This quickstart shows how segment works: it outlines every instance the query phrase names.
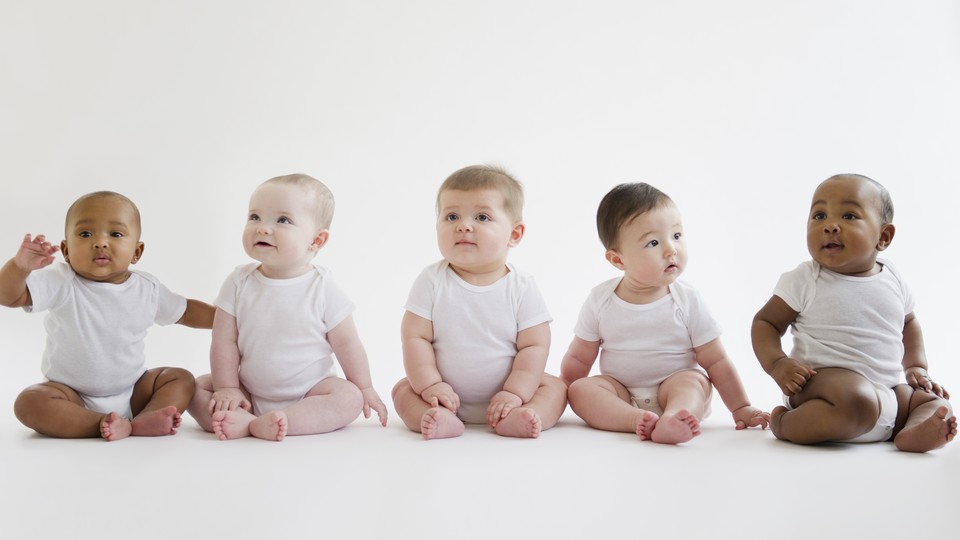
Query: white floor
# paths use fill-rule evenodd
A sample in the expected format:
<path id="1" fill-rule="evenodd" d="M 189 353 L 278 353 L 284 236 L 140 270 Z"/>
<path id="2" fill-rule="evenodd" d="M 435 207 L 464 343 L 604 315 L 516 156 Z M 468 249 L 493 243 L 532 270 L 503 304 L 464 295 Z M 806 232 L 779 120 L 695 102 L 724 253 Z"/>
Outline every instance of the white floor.
<path id="1" fill-rule="evenodd" d="M 667 191 L 682 209 L 691 258 L 684 278 L 703 293 L 724 330 L 723 341 L 754 404 L 769 410 L 780 394 L 752 356 L 749 325 L 782 273 L 806 259 L 803 228 L 814 186 L 832 173 L 861 172 L 886 184 L 897 204 L 897 241 L 886 253 L 911 283 L 934 378 L 960 395 L 960 371 L 954 340 L 960 320 L 953 237 L 959 176 L 960 3 L 891 1 L 471 2 L 407 1 L 309 2 L 50 0 L 43 2 L 0 2 L 0 196 L 6 227 L 0 229 L 0 265 L 14 254 L 25 233 L 44 233 L 58 241 L 65 209 L 81 193 L 112 188 L 136 200 L 144 217 L 145 259 L 137 265 L 178 293 L 212 302 L 232 267 L 249 261 L 239 243 L 248 197 L 257 184 L 274 175 L 300 171 L 320 177 L 337 195 L 331 243 L 319 255 L 357 305 L 356 319 L 382 397 L 402 374 L 398 329 L 406 294 L 421 269 L 439 258 L 435 243 L 433 199 L 444 177 L 465 164 L 496 162 L 515 173 L 527 187 L 526 236 L 510 260 L 535 276 L 555 319 L 548 371 L 556 373 L 589 288 L 614 276 L 595 234 L 595 205 L 616 182 L 647 181 Z M 928 455 L 898 454 L 890 444 L 805 448 L 777 442 L 768 431 L 736 432 L 718 401 L 701 437 L 679 448 L 642 444 L 632 436 L 589 430 L 571 413 L 536 441 L 507 440 L 476 427 L 457 440 L 423 442 L 392 416 L 387 429 L 362 419 L 340 432 L 273 443 L 251 440 L 220 443 L 189 420 L 177 436 L 116 442 L 55 440 L 36 436 L 17 422 L 11 408 L 18 391 L 41 379 L 42 316 L 0 309 L 0 540 L 40 538 L 385 538 L 447 540 L 463 538 L 689 538 L 786 539 L 879 538 L 955 539 L 960 479 L 960 442 Z M 208 370 L 209 332 L 156 326 L 147 339 L 148 366 L 179 365 L 199 375 Z"/>
<path id="2" fill-rule="evenodd" d="M 475 426 L 459 439 L 427 442 L 395 423 L 385 428 L 361 419 L 341 431 L 322 436 L 294 437 L 277 444 L 254 440 L 221 442 L 200 430 L 190 418 L 177 436 L 106 443 L 99 440 L 55 440 L 32 434 L 8 414 L 0 415 L 0 452 L 5 464 L 0 475 L 0 537 L 11 539 L 69 536 L 83 538 L 289 538 L 298 536 L 345 538 L 421 538 L 439 536 L 451 538 L 566 538 L 633 537 L 675 530 L 678 538 L 845 538 L 950 537 L 955 525 L 960 445 L 925 455 L 897 453 L 891 445 L 800 447 L 776 441 L 768 431 L 735 432 L 723 414 L 708 419 L 702 436 L 678 448 L 641 443 L 631 436 L 590 430 L 568 411 L 560 424 L 537 440 L 504 439 Z"/>

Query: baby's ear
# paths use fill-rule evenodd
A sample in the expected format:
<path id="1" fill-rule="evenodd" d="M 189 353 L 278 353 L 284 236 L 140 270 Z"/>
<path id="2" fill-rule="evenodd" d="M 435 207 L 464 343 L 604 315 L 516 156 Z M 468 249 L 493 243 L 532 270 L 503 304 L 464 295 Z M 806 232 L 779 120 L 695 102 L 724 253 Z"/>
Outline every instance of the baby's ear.
<path id="1" fill-rule="evenodd" d="M 525 226 L 523 222 L 518 222 L 514 227 L 511 233 L 510 239 L 508 243 L 509 247 L 516 247 L 519 243 L 523 236 L 525 232 Z"/>
<path id="2" fill-rule="evenodd" d="M 329 238 L 329 230 L 325 229 L 318 232 L 314 238 L 311 244 L 311 249 L 318 250 L 322 248 L 327 242 Z"/>
<path id="3" fill-rule="evenodd" d="M 612 249 L 608 249 L 605 254 L 605 258 L 614 266 L 620 270 L 624 270 L 624 266 L 621 257 L 618 252 Z"/>
<path id="4" fill-rule="evenodd" d="M 895 234 L 895 227 L 891 222 L 882 226 L 879 240 L 876 247 L 877 251 L 884 251 L 891 244 Z"/>
<path id="5" fill-rule="evenodd" d="M 138 243 L 137 248 L 136 248 L 131 261 L 131 264 L 136 264 L 142 256 L 144 251 L 145 247 L 144 243 L 142 241 Z"/>

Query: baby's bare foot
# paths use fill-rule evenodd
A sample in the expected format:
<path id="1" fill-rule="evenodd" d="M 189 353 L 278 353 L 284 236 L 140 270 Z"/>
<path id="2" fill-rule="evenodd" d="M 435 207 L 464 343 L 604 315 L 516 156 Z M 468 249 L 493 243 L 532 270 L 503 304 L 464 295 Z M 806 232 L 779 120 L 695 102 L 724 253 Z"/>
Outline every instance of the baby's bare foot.
<path id="1" fill-rule="evenodd" d="M 176 433 L 177 429 L 181 423 L 181 416 L 175 406 L 169 406 L 162 409 L 146 412 L 142 412 L 133 419 L 131 423 L 132 435 L 137 436 L 153 436 L 172 435 Z"/>
<path id="2" fill-rule="evenodd" d="M 512 410 L 503 418 L 498 422 L 495 428 L 495 432 L 502 436 L 524 438 L 537 438 L 541 432 L 542 424 L 539 415 L 532 409 L 524 407 L 520 407 Z"/>
<path id="3" fill-rule="evenodd" d="M 951 441 L 956 437 L 958 429 L 957 417 L 953 416 L 947 418 L 948 410 L 946 406 L 940 406 L 930 417 L 918 424 L 902 430 L 895 438 L 895 445 L 899 450 L 911 452 L 925 452 L 939 448 Z"/>
<path id="4" fill-rule="evenodd" d="M 651 440 L 658 443 L 671 444 L 676 444 L 686 442 L 700 434 L 698 419 L 686 409 L 682 409 L 672 416 L 664 416 L 660 418 L 651 434 Z"/>
<path id="5" fill-rule="evenodd" d="M 781 426 L 782 416 L 789 410 L 783 406 L 776 406 L 770 413 L 770 428 L 775 437 L 782 440 L 786 440 L 782 434 L 782 424 Z"/>
<path id="6" fill-rule="evenodd" d="M 425 440 L 457 437 L 463 434 L 465 430 L 463 422 L 450 410 L 442 407 L 434 407 L 425 412 L 421 419 L 421 434 Z"/>
<path id="7" fill-rule="evenodd" d="M 102 418 L 100 424 L 100 429 L 101 437 L 108 441 L 113 441 L 125 438 L 131 434 L 132 428 L 130 421 L 120 416 L 115 412 L 112 412 Z"/>
<path id="8" fill-rule="evenodd" d="M 212 416 L 212 426 L 214 432 L 220 440 L 235 439 L 245 437 L 250 435 L 249 425 L 256 417 L 242 408 L 230 411 L 217 411 Z"/>
<path id="9" fill-rule="evenodd" d="M 271 441 L 282 441 L 287 434 L 288 424 L 288 419 L 285 412 L 281 411 L 272 411 L 257 418 L 249 423 L 249 430 L 250 434 L 258 438 Z"/>
<path id="10" fill-rule="evenodd" d="M 653 412 L 644 410 L 639 417 L 636 424 L 635 431 L 641 441 L 650 439 L 653 432 L 659 420 L 659 416 Z"/>

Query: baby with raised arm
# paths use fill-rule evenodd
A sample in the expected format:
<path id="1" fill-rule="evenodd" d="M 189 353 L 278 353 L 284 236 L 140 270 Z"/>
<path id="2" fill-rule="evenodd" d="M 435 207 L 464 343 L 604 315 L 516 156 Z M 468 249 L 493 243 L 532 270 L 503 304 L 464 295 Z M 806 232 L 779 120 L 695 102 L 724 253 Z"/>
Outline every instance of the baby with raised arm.
<path id="1" fill-rule="evenodd" d="M 367 357 L 352 317 L 354 306 L 332 277 L 330 270 L 312 262 L 318 252 L 327 242 L 334 209 L 333 193 L 321 182 L 301 173 L 267 179 L 252 194 L 242 239 L 245 252 L 258 262 L 238 266 L 226 279 L 217 298 L 210 355 L 211 373 L 197 378 L 197 390 L 189 410 L 201 427 L 224 440 L 250 436 L 278 442 L 288 435 L 318 434 L 337 430 L 352 422 L 362 412 L 368 419 L 373 408 L 385 426 L 388 412 L 372 385 Z M 338 378 L 334 358 L 340 364 L 346 378 Z"/>
<path id="2" fill-rule="evenodd" d="M 602 199 L 597 214 L 597 225 L 607 260 L 624 274 L 595 286 L 581 310 L 574 337 L 561 363 L 561 378 L 569 385 L 568 396 L 572 410 L 592 427 L 610 431 L 634 433 L 642 440 L 673 444 L 683 443 L 700 434 L 700 421 L 709 413 L 713 386 L 731 412 L 737 429 L 767 425 L 770 416 L 751 405 L 734 366 L 719 340 L 720 330 L 697 291 L 678 279 L 686 266 L 687 256 L 680 211 L 667 195 L 646 183 L 619 184 Z M 599 353 L 600 375 L 588 377 Z"/>
<path id="3" fill-rule="evenodd" d="M 782 275 L 771 298 L 756 315 L 752 327 L 752 341 L 758 361 L 784 393 L 784 404 L 772 410 L 771 429 L 777 438 L 801 444 L 828 442 L 873 442 L 893 440 L 899 450 L 923 453 L 943 446 L 957 436 L 957 420 L 948 401 L 949 393 L 929 377 L 921 330 L 914 312 L 914 299 L 899 272 L 889 262 L 878 257 L 894 240 L 893 205 L 888 191 L 876 181 L 858 174 L 841 174 L 825 180 L 815 190 L 807 221 L 807 247 L 812 259 Z M 788 357 L 780 341 L 789 326 L 793 337 L 793 349 Z"/>
<path id="4" fill-rule="evenodd" d="M 395 408 L 407 427 L 428 439 L 458 437 L 465 432 L 464 423 L 485 423 L 501 436 L 533 438 L 556 423 L 566 406 L 565 387 L 559 379 L 544 372 L 550 344 L 549 313 L 532 277 L 506 261 L 509 250 L 520 242 L 526 229 L 522 220 L 523 194 L 522 185 L 502 169 L 489 166 L 469 166 L 452 173 L 440 187 L 437 198 L 437 240 L 443 259 L 423 270 L 410 291 L 401 326 L 404 365 L 407 377 L 398 382 L 392 391 Z"/>
<path id="5" fill-rule="evenodd" d="M 0 305 L 23 308 L 29 312 L 47 312 L 44 323 L 48 335 L 41 365 L 45 381 L 27 388 L 16 398 L 14 413 L 24 425 L 44 435 L 65 438 L 101 437 L 111 442 L 129 436 L 155 436 L 175 434 L 194 391 L 194 376 L 185 369 L 169 367 L 147 369 L 144 342 L 148 328 L 155 324 L 166 325 L 176 323 L 195 328 L 212 328 L 213 306 L 172 293 L 150 274 L 128 268 L 143 257 L 140 212 L 134 203 L 121 194 L 106 191 L 87 194 L 76 200 L 66 212 L 65 238 L 58 247 L 66 263 L 54 264 L 57 248 L 42 235 L 26 235 L 15 257 L 0 268 Z"/>

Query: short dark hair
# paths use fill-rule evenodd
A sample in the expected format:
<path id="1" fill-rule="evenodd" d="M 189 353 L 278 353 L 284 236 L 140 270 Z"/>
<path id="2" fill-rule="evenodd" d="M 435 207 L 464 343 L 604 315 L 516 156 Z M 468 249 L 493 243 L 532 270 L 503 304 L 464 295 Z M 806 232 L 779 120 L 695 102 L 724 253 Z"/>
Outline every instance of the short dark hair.
<path id="1" fill-rule="evenodd" d="M 673 202 L 668 196 L 657 188 L 645 183 L 623 183 L 616 186 L 605 195 L 601 201 L 597 213 L 597 226 L 600 239 L 606 249 L 616 248 L 621 227 L 636 217 L 649 211 L 661 208 Z"/>
<path id="2" fill-rule="evenodd" d="M 851 173 L 834 175 L 827 180 L 831 180 L 841 178 L 852 178 L 867 182 L 878 188 L 880 197 L 880 215 L 883 225 L 893 223 L 894 215 L 894 207 L 890 193 L 882 184 L 871 178 L 861 174 Z"/>

